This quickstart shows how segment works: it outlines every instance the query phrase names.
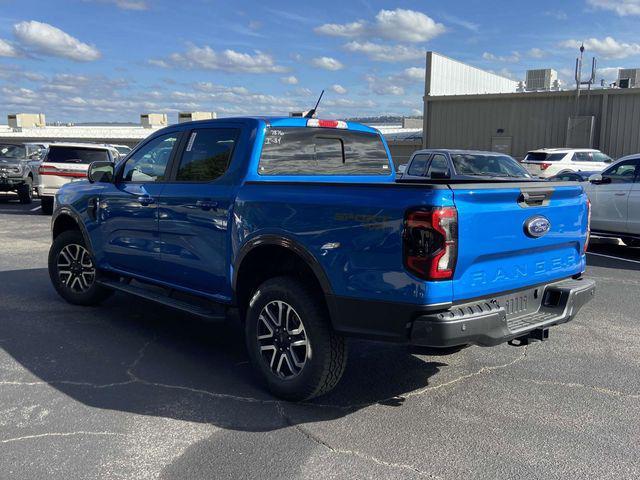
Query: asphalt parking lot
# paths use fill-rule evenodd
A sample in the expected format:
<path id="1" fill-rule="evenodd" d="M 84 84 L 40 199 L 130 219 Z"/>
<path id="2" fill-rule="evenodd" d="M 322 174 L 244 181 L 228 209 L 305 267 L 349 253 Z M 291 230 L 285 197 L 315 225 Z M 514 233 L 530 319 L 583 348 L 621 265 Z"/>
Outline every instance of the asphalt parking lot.
<path id="1" fill-rule="evenodd" d="M 50 219 L 37 210 L 38 202 L 25 207 L 3 196 L 0 209 L 0 478 L 22 479 L 165 478 L 440 478 L 521 478 L 531 479 L 598 478 L 625 479 L 640 478 L 640 251 L 603 241 L 592 246 L 588 274 L 598 281 L 597 296 L 572 323 L 553 329 L 549 341 L 524 347 L 469 348 L 447 356 L 411 356 L 400 346 L 355 341 L 350 344 L 350 360 L 341 384 L 329 395 L 303 405 L 277 401 L 258 388 L 249 368 L 241 336 L 236 326 L 211 324 L 118 294 L 99 308 L 74 307 L 63 302 L 50 285 L 46 268 Z"/>

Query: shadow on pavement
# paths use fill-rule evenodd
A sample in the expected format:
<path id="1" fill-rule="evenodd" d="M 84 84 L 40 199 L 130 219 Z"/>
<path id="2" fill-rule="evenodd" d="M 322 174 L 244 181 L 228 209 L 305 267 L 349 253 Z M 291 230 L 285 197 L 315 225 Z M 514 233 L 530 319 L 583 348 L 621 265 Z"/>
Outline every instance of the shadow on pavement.
<path id="1" fill-rule="evenodd" d="M 226 324 L 207 323 L 124 295 L 116 295 L 99 308 L 76 307 L 65 303 L 57 296 L 50 285 L 46 269 L 0 272 L 0 298 L 2 305 L 0 347 L 27 370 L 8 380 L 20 382 L 43 381 L 77 401 L 93 407 L 216 425 L 227 430 L 250 432 L 273 431 L 292 426 L 292 421 L 281 412 L 284 404 L 270 396 L 258 386 L 248 364 L 241 329 L 233 322 Z M 296 405 L 297 423 L 324 421 L 345 416 L 369 404 L 400 405 L 403 394 L 427 386 L 430 377 L 446 364 L 426 361 L 408 354 L 402 346 L 355 341 L 350 343 L 351 355 L 342 383 L 331 394 L 304 405 Z"/>

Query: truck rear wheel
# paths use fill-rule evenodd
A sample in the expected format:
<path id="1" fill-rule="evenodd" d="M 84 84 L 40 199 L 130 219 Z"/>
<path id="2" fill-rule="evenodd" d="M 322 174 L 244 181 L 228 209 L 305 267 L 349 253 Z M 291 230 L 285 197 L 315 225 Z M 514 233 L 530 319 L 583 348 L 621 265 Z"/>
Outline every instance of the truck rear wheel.
<path id="1" fill-rule="evenodd" d="M 310 399 L 327 393 L 337 385 L 344 371 L 347 357 L 346 341 L 332 330 L 326 310 L 316 296 L 292 277 L 277 277 L 266 281 L 254 292 L 248 305 L 245 328 L 246 343 L 252 365 L 274 395 L 287 400 L 298 401 Z"/>
<path id="2" fill-rule="evenodd" d="M 47 215 L 51 215 L 53 212 L 53 205 L 54 201 L 53 197 L 49 196 L 42 196 L 41 199 L 41 210 L 42 214 Z"/>
<path id="3" fill-rule="evenodd" d="M 54 241 L 49 251 L 48 268 L 51 281 L 58 294 L 68 302 L 77 305 L 90 306 L 98 304 L 111 295 L 112 291 L 101 286 L 96 282 L 99 274 L 94 262 L 93 256 L 86 245 L 82 234 L 76 230 L 62 232 Z"/>
<path id="4" fill-rule="evenodd" d="M 32 203 L 33 195 L 33 187 L 31 178 L 28 178 L 24 183 L 18 186 L 17 191 L 18 197 L 21 204 L 28 204 Z"/>

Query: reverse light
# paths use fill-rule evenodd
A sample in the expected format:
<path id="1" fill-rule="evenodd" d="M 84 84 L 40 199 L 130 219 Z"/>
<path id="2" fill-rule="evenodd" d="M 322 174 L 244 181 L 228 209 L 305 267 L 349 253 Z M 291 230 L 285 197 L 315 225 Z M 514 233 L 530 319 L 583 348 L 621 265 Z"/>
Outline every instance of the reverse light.
<path id="1" fill-rule="evenodd" d="M 403 252 L 405 267 L 413 274 L 425 280 L 448 280 L 453 278 L 458 255 L 458 219 L 456 207 L 442 207 L 430 210 L 415 210 L 408 213 L 404 222 L 403 243 Z"/>
<path id="2" fill-rule="evenodd" d="M 586 254 L 590 240 L 590 235 L 591 215 L 591 209 L 592 211 L 591 203 L 589 199 L 587 199 L 587 227 L 586 238 L 583 252 Z"/>
<path id="3" fill-rule="evenodd" d="M 331 128 L 343 129 L 347 129 L 347 123 L 344 121 L 329 120 L 315 119 L 309 119 L 307 122 L 307 127 Z"/>

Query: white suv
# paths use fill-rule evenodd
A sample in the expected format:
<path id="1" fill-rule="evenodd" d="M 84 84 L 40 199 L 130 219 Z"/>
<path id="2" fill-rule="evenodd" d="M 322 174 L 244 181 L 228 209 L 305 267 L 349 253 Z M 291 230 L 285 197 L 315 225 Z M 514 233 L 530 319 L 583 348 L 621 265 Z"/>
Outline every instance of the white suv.
<path id="1" fill-rule="evenodd" d="M 612 163 L 613 159 L 598 150 L 590 149 L 581 149 L 556 148 L 552 149 L 541 149 L 528 152 L 521 164 L 533 175 L 542 178 L 548 178 L 562 173 L 584 171 L 601 171 L 607 167 Z"/>
<path id="2" fill-rule="evenodd" d="M 119 158 L 119 153 L 113 146 L 85 143 L 51 143 L 39 169 L 40 182 L 37 189 L 41 200 L 42 214 L 51 214 L 53 210 L 55 193 L 65 184 L 77 180 L 86 180 L 89 164 L 95 161 L 106 161 L 117 162 Z"/>

